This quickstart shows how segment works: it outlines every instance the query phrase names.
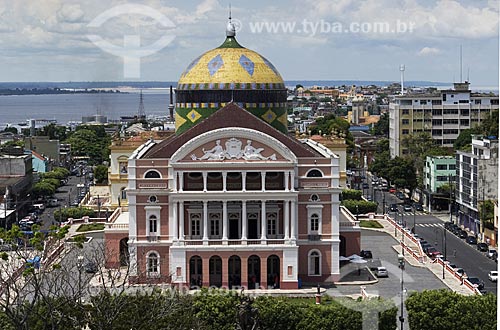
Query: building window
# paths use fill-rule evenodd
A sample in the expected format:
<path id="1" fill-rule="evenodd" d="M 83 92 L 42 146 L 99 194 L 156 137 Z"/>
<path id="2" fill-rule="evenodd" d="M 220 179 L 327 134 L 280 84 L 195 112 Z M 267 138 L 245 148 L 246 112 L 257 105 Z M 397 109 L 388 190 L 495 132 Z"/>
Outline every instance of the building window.
<path id="1" fill-rule="evenodd" d="M 319 228 L 319 215 L 317 214 L 312 214 L 310 218 L 310 231 L 313 232 L 318 232 Z"/>
<path id="2" fill-rule="evenodd" d="M 155 195 L 151 195 L 150 197 L 149 195 L 148 202 L 151 203 L 156 203 L 157 201 L 157 197 Z"/>
<path id="3" fill-rule="evenodd" d="M 409 110 L 407 109 L 403 109 L 402 114 L 404 115 L 408 115 L 409 114 Z"/>
<path id="4" fill-rule="evenodd" d="M 127 166 L 127 162 L 120 162 L 119 165 L 120 170 L 120 174 L 127 174 L 128 172 Z"/>
<path id="5" fill-rule="evenodd" d="M 155 170 L 150 170 L 145 173 L 144 178 L 154 179 L 159 178 L 161 178 L 161 176 L 159 172 Z"/>
<path id="6" fill-rule="evenodd" d="M 440 165 L 436 165 L 436 169 L 439 170 L 447 170 L 447 165 L 445 164 L 438 164 Z"/>
<path id="7" fill-rule="evenodd" d="M 316 169 L 314 169 L 312 170 L 307 173 L 307 177 L 323 177 L 323 176 L 322 172 Z"/>
<path id="8" fill-rule="evenodd" d="M 403 135 L 408 135 L 409 134 L 409 130 L 407 129 L 403 129 L 402 132 Z"/>
<path id="9" fill-rule="evenodd" d="M 127 198 L 126 187 L 122 187 L 120 192 L 121 200 L 126 200 Z"/>
<path id="10" fill-rule="evenodd" d="M 149 233 L 152 234 L 156 234 L 157 232 L 157 227 L 158 223 L 157 218 L 155 215 L 151 215 L 149 218 Z"/>
<path id="11" fill-rule="evenodd" d="M 318 202 L 320 200 L 318 195 L 317 194 L 313 194 L 312 196 L 311 194 L 310 201 L 314 202 Z"/>
<path id="12" fill-rule="evenodd" d="M 196 237 L 200 237 L 201 235 L 201 215 L 199 214 L 192 214 L 190 215 L 191 219 L 191 236 Z"/>
<path id="13" fill-rule="evenodd" d="M 220 214 L 216 213 L 213 213 L 209 215 L 210 225 L 210 236 L 213 237 L 217 238 L 220 237 Z"/>
<path id="14" fill-rule="evenodd" d="M 409 125 L 409 119 L 402 119 L 402 125 Z"/>
<path id="15" fill-rule="evenodd" d="M 316 250 L 312 250 L 309 252 L 308 261 L 308 275 L 311 276 L 320 276 L 321 274 L 321 254 Z"/>
<path id="16" fill-rule="evenodd" d="M 267 233 L 269 237 L 276 237 L 277 233 L 277 215 L 274 213 L 271 213 L 267 214 Z"/>
<path id="17" fill-rule="evenodd" d="M 154 252 L 150 252 L 147 257 L 147 272 L 148 276 L 155 276 L 159 275 L 160 270 L 159 265 L 159 257 L 158 253 Z"/>

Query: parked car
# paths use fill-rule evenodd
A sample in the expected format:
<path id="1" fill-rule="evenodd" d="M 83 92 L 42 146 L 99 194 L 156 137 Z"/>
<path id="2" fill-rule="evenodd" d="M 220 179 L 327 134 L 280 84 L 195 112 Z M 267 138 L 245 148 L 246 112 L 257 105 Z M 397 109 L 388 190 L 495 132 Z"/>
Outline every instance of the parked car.
<path id="1" fill-rule="evenodd" d="M 448 263 L 448 266 L 453 269 L 456 269 L 458 267 L 456 265 L 452 263 Z"/>
<path id="2" fill-rule="evenodd" d="M 426 249 L 426 254 L 431 258 L 435 258 L 442 254 L 436 248 L 432 247 L 430 247 Z"/>
<path id="3" fill-rule="evenodd" d="M 469 244 L 473 245 L 477 244 L 477 239 L 473 236 L 469 236 L 466 238 L 466 242 Z"/>
<path id="4" fill-rule="evenodd" d="M 479 279 L 480 278 L 474 277 L 469 277 L 468 280 L 475 288 L 476 286 L 478 290 L 482 290 L 484 287 L 484 282 Z"/>
<path id="5" fill-rule="evenodd" d="M 372 252 L 369 250 L 361 250 L 359 255 L 363 258 L 366 259 L 372 259 L 373 257 Z"/>
<path id="6" fill-rule="evenodd" d="M 49 198 L 48 205 L 50 207 L 56 207 L 60 205 L 58 199 L 56 198 L 51 198 L 50 200 Z"/>
<path id="7" fill-rule="evenodd" d="M 98 269 L 97 264 L 94 262 L 89 261 L 84 265 L 84 269 L 86 273 L 96 273 Z"/>
<path id="8" fill-rule="evenodd" d="M 415 210 L 418 211 L 424 211 L 422 204 L 418 203 L 414 203 L 414 205 L 413 205 Z"/>
<path id="9" fill-rule="evenodd" d="M 369 187 L 368 182 L 367 184 L 366 182 L 362 184 L 362 188 L 365 189 L 369 189 Z"/>
<path id="10" fill-rule="evenodd" d="M 493 255 L 497 253 L 497 251 L 495 249 L 491 248 L 489 248 L 487 253 L 487 257 L 491 259 L 492 259 Z"/>
<path id="11" fill-rule="evenodd" d="M 458 235 L 461 239 L 462 238 L 466 239 L 468 236 L 468 235 L 467 231 L 463 230 L 459 230 L 461 231 L 458 231 Z"/>
<path id="12" fill-rule="evenodd" d="M 488 279 L 493 282 L 497 282 L 498 275 L 498 271 L 490 271 L 488 274 Z"/>
<path id="13" fill-rule="evenodd" d="M 398 208 L 397 204 L 391 204 L 390 207 L 390 211 L 393 212 L 398 212 Z"/>
<path id="14" fill-rule="evenodd" d="M 350 170 L 346 170 L 346 175 L 348 176 L 352 176 L 353 174 L 354 173 Z"/>
<path id="15" fill-rule="evenodd" d="M 396 197 L 401 200 L 404 200 L 405 196 L 403 192 L 399 191 L 397 192 L 396 193 Z"/>
<path id="16" fill-rule="evenodd" d="M 376 272 L 376 276 L 380 278 L 381 277 L 388 277 L 388 272 L 386 268 L 384 267 L 377 267 L 376 271 L 374 272 Z"/>
<path id="17" fill-rule="evenodd" d="M 392 194 L 396 193 L 396 189 L 391 187 L 389 190 L 389 193 L 393 193 Z"/>
<path id="18" fill-rule="evenodd" d="M 404 211 L 407 212 L 411 212 L 412 210 L 412 206 L 407 204 L 405 205 L 404 206 Z"/>
<path id="19" fill-rule="evenodd" d="M 477 249 L 482 252 L 488 252 L 488 245 L 485 243 L 482 242 L 477 244 Z"/>

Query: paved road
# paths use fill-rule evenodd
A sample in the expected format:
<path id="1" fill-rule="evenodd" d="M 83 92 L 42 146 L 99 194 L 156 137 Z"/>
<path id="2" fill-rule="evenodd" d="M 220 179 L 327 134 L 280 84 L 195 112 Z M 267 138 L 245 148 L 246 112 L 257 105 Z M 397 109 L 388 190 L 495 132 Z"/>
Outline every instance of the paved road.
<path id="1" fill-rule="evenodd" d="M 428 216 L 422 219 L 419 218 L 416 228 L 416 233 L 431 244 L 435 245 L 438 250 L 444 255 L 444 246 L 445 231 L 446 233 L 446 245 L 447 259 L 459 267 L 463 268 L 469 277 L 478 277 L 483 281 L 485 285 L 484 289 L 488 292 L 496 294 L 497 284 L 488 280 L 488 272 L 497 269 L 497 264 L 493 261 L 487 258 L 484 252 L 481 252 L 476 249 L 476 245 L 470 245 L 466 243 L 464 239 L 459 238 L 449 231 L 444 229 L 444 224 L 441 220 L 431 216 Z M 456 250 L 456 256 L 453 256 L 453 250 Z"/>
<path id="2" fill-rule="evenodd" d="M 391 246 L 399 244 L 395 239 L 388 234 L 369 230 L 361 230 L 361 248 L 371 250 L 373 254 L 373 259 L 380 259 L 382 265 L 388 269 L 389 273 L 389 278 L 380 278 L 378 283 L 370 285 L 366 285 L 366 290 L 368 294 L 377 294 L 384 298 L 393 300 L 396 306 L 400 307 L 401 277 L 401 271 L 398 267 L 397 253 Z M 403 277 L 405 291 L 404 300 L 412 292 L 418 291 L 419 292 L 428 289 L 440 289 L 447 288 L 431 271 L 423 267 L 415 267 L 407 263 L 406 264 Z M 346 285 L 326 290 L 328 294 L 334 296 L 360 294 L 360 285 L 344 286 Z M 405 329 L 408 329 L 406 310 L 404 311 L 405 323 Z"/>
<path id="3" fill-rule="evenodd" d="M 54 211 L 60 208 L 69 207 L 71 202 L 77 197 L 78 191 L 77 184 L 83 183 L 84 177 L 69 176 L 67 184 L 63 186 L 59 187 L 54 197 L 57 198 L 60 205 L 57 207 L 46 207 L 44 211 L 40 216 L 42 220 L 42 229 L 49 229 L 50 226 L 55 223 L 59 219 L 54 219 Z"/>

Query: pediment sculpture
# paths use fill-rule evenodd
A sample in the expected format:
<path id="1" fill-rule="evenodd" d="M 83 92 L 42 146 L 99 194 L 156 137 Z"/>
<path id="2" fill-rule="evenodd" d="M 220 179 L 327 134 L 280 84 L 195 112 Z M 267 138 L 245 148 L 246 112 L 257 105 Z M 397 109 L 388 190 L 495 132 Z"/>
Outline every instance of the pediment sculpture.
<path id="1" fill-rule="evenodd" d="M 221 143 L 220 139 L 215 141 L 215 146 L 208 150 L 202 149 L 204 156 L 198 157 L 194 154 L 190 155 L 192 160 L 223 160 L 227 159 L 229 160 L 233 159 L 254 160 L 276 160 L 276 154 L 271 154 L 273 155 L 267 157 L 262 155 L 264 148 L 255 148 L 252 144 L 252 140 L 247 140 L 245 148 L 242 148 L 243 142 L 235 138 L 230 138 L 225 143 L 225 150 Z"/>

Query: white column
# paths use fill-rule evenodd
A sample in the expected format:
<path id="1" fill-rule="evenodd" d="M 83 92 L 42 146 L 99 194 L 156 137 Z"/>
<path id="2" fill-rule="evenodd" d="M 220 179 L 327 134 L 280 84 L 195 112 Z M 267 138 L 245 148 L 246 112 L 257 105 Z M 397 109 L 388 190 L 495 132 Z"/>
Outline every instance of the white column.
<path id="1" fill-rule="evenodd" d="M 178 187 L 178 182 L 177 184 L 178 176 L 178 175 L 176 171 L 172 169 L 171 168 L 171 173 L 172 173 L 170 177 L 172 182 L 172 187 L 174 191 L 177 191 Z"/>
<path id="2" fill-rule="evenodd" d="M 208 173 L 207 172 L 203 172 L 203 191 L 206 192 L 207 190 L 207 177 Z"/>
<path id="3" fill-rule="evenodd" d="M 266 231 L 266 202 L 264 199 L 261 203 L 261 240 L 265 240 L 267 238 Z"/>
<path id="4" fill-rule="evenodd" d="M 223 182 L 223 191 L 226 192 L 227 190 L 227 172 L 222 172 Z"/>
<path id="5" fill-rule="evenodd" d="M 243 173 L 242 171 L 242 191 L 246 191 L 246 174 L 247 174 L 245 170 Z"/>
<path id="6" fill-rule="evenodd" d="M 246 203 L 247 203 L 244 199 L 242 202 L 242 211 L 241 216 L 242 226 L 242 232 L 241 239 L 245 241 L 247 240 L 247 212 Z"/>
<path id="7" fill-rule="evenodd" d="M 291 240 L 295 241 L 296 239 L 296 220 L 297 216 L 296 209 L 296 202 L 297 201 L 293 200 L 291 202 L 291 225 L 291 231 L 290 236 Z"/>
<path id="8" fill-rule="evenodd" d="M 289 233 L 290 215 L 290 207 L 289 202 L 288 200 L 284 200 L 284 239 L 287 240 L 289 239 Z"/>
<path id="9" fill-rule="evenodd" d="M 179 237 L 181 241 L 184 241 L 185 237 L 184 236 L 184 225 L 185 227 L 184 218 L 184 203 L 185 202 L 181 201 L 179 203 Z"/>
<path id="10" fill-rule="evenodd" d="M 180 172 L 179 175 L 179 191 L 182 192 L 184 188 L 184 172 Z"/>
<path id="11" fill-rule="evenodd" d="M 178 241 L 178 219 L 177 212 L 178 202 L 174 202 L 173 205 L 173 214 L 172 218 L 173 224 L 173 241 Z"/>
<path id="12" fill-rule="evenodd" d="M 260 190 L 265 191 L 266 174 L 266 172 L 261 172 L 261 184 L 262 188 L 261 186 L 262 189 Z"/>
<path id="13" fill-rule="evenodd" d="M 289 185 L 290 173 L 289 171 L 285 171 L 284 174 L 284 183 L 285 191 L 289 191 Z"/>
<path id="14" fill-rule="evenodd" d="M 293 191 L 295 190 L 295 171 L 291 171 L 290 173 L 291 175 L 290 185 L 291 184 L 290 190 Z"/>
<path id="15" fill-rule="evenodd" d="M 223 222 L 222 239 L 226 241 L 227 241 L 228 237 L 228 222 L 227 205 L 227 201 L 223 201 L 223 211 L 222 209 L 223 217 Z M 227 245 L 227 242 L 226 243 Z"/>
<path id="16" fill-rule="evenodd" d="M 208 203 L 207 201 L 203 201 L 203 237 L 204 245 L 208 245 Z"/>

